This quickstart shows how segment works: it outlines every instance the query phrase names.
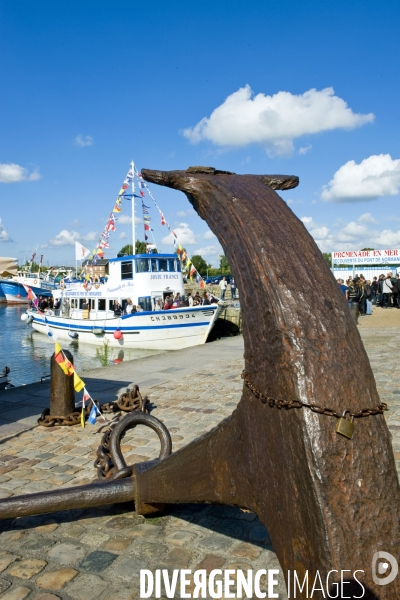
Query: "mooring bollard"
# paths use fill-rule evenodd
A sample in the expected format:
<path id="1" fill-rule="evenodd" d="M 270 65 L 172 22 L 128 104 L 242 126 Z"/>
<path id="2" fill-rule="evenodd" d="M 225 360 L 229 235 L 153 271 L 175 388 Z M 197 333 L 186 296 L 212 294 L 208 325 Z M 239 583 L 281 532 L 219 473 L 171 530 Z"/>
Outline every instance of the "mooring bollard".
<path id="1" fill-rule="evenodd" d="M 45 409 L 38 420 L 38 424 L 45 427 L 60 426 L 69 426 L 79 424 L 81 419 L 80 410 L 75 408 L 75 398 L 74 379 L 73 375 L 67 375 L 55 359 L 56 353 L 51 356 L 50 375 L 50 408 Z M 73 355 L 67 350 L 62 350 L 64 359 L 73 365 Z"/>
<path id="2" fill-rule="evenodd" d="M 55 353 L 52 354 L 51 361 L 51 375 L 50 398 L 50 416 L 58 415 L 64 417 L 75 411 L 75 401 L 74 378 L 65 374 L 55 359 Z M 63 353 L 69 362 L 70 361 L 73 365 L 73 356 L 69 351 L 63 349 Z"/>

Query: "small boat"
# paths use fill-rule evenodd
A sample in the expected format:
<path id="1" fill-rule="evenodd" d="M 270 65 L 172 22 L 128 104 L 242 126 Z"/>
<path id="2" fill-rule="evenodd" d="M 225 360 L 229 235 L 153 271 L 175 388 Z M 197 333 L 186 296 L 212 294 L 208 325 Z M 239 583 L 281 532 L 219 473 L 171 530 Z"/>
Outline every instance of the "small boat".
<path id="1" fill-rule="evenodd" d="M 5 257 L 0 257 L 0 277 L 10 277 L 17 273 L 18 260 L 16 259 Z M 0 279 L 0 304 L 7 303 L 7 300 L 2 284 L 3 279 Z M 3 280 L 7 282 L 7 279 Z"/>
<path id="2" fill-rule="evenodd" d="M 48 272 L 39 271 L 32 273 L 28 265 L 28 269 L 19 271 L 10 278 L 0 279 L 0 284 L 8 304 L 25 304 L 29 303 L 28 293 L 25 286 L 29 286 L 35 295 L 48 298 L 52 296 L 54 290 L 59 288 L 59 282 L 63 277 L 67 277 L 71 272 L 64 271 L 57 271 L 53 276 Z"/>
<path id="3" fill-rule="evenodd" d="M 186 299 L 182 271 L 182 255 L 170 253 L 153 253 L 154 244 L 147 244 L 148 253 L 117 257 L 109 260 L 109 273 L 107 279 L 93 276 L 94 268 L 90 266 L 85 278 L 80 281 L 63 279 L 60 283 L 60 289 L 53 292 L 56 310 L 44 311 L 30 309 L 21 318 L 32 326 L 38 332 L 66 340 L 77 339 L 81 342 L 101 346 L 121 347 L 154 350 L 180 349 L 205 343 L 221 309 L 218 303 L 190 307 Z M 132 203 L 133 243 L 135 248 L 135 229 L 134 199 L 145 195 L 135 196 L 135 176 L 141 178 L 132 162 L 131 167 L 118 198 L 126 198 L 127 181 L 133 186 L 129 199 Z M 104 254 L 101 248 L 109 246 L 101 241 L 110 229 L 115 230 L 116 216 L 112 213 L 94 254 Z M 172 308 L 164 309 L 167 297 L 176 298 L 179 293 L 182 301 L 175 302 Z M 149 221 L 147 207 L 144 207 L 145 234 L 151 228 L 145 223 Z M 129 301 L 129 309 L 125 313 L 121 310 Z M 162 225 L 166 222 L 163 213 L 158 209 L 162 218 Z M 121 210 L 117 202 L 118 213 Z"/>

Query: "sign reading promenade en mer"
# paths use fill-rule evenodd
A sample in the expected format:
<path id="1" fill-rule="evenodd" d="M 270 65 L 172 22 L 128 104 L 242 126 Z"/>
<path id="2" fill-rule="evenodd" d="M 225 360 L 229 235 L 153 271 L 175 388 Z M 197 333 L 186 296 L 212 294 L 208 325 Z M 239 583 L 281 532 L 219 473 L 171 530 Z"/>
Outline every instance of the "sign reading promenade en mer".
<path id="1" fill-rule="evenodd" d="M 383 250 L 377 250 L 345 251 L 332 252 L 332 265 L 337 264 L 353 264 L 357 265 L 374 264 L 393 264 L 400 263 L 400 249 L 387 249 Z"/>

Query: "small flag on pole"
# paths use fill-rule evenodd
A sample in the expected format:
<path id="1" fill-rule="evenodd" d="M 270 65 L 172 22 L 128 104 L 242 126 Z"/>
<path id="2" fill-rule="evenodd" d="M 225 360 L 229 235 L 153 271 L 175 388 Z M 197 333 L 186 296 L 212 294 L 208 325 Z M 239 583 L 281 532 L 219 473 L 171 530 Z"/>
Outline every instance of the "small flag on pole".
<path id="1" fill-rule="evenodd" d="M 94 425 L 96 422 L 97 416 L 101 416 L 101 413 L 97 407 L 95 403 L 93 403 L 88 419 L 88 423 L 89 422 Z"/>

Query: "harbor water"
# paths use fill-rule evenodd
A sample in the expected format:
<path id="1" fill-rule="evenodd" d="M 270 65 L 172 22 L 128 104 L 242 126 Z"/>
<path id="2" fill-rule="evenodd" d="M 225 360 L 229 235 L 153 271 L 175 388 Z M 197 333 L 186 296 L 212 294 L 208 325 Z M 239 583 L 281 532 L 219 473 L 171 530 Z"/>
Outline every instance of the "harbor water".
<path id="1" fill-rule="evenodd" d="M 50 359 L 54 351 L 54 342 L 44 335 L 33 330 L 31 326 L 21 321 L 21 316 L 26 310 L 26 306 L 16 306 L 0 305 L 0 373 L 6 365 L 11 369 L 9 376 L 12 385 L 17 386 L 39 381 L 44 377 L 50 374 Z M 109 365 L 114 365 L 117 369 L 119 363 L 161 353 L 160 351 L 111 348 L 103 346 L 97 347 L 71 340 L 71 344 L 65 341 L 61 342 L 62 347 L 70 351 L 74 357 L 75 370 L 81 375 L 86 370 Z"/>

